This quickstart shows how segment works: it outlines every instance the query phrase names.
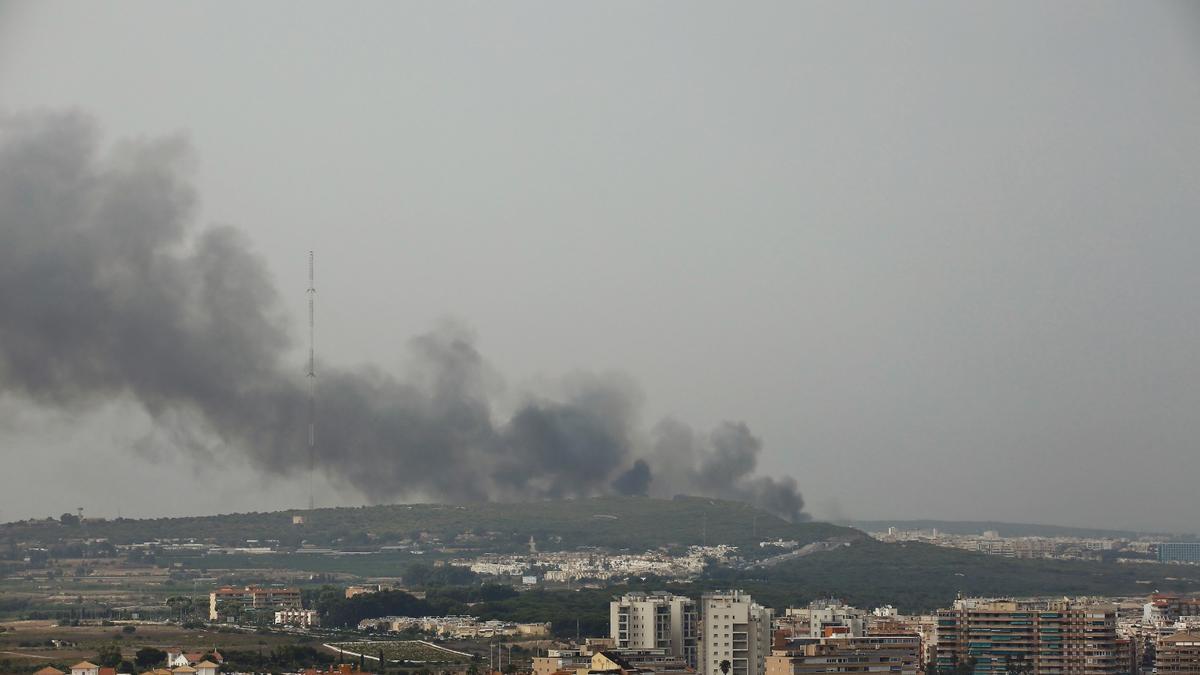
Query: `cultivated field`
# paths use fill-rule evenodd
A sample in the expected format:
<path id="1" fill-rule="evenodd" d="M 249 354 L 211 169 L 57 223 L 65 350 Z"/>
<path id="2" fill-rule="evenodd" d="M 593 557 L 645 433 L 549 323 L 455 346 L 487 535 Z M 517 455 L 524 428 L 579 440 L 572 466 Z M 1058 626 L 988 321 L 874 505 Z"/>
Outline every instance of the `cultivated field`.
<path id="1" fill-rule="evenodd" d="M 269 650 L 273 647 L 297 642 L 294 636 L 219 631 L 204 629 L 191 630 L 171 625 L 144 624 L 136 625 L 133 633 L 124 633 L 121 626 L 57 626 L 51 621 L 13 621 L 0 623 L 0 672 L 8 672 L 3 664 L 7 661 L 11 666 L 22 667 L 35 663 L 39 666 L 53 665 L 61 669 L 85 659 L 93 659 L 101 647 L 115 644 L 119 645 L 125 658 L 132 659 L 136 650 L 147 646 L 165 650 L 172 647 L 182 647 L 186 651 L 231 650 Z M 59 640 L 63 646 L 53 646 L 52 640 Z"/>

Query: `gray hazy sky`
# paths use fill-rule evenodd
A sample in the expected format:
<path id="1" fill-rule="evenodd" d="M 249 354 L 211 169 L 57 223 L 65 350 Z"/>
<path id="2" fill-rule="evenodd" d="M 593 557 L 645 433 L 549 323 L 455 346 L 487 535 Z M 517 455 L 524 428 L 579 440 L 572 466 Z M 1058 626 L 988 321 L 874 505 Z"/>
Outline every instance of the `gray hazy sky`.
<path id="1" fill-rule="evenodd" d="M 625 372 L 641 383 L 646 426 L 667 414 L 706 429 L 724 420 L 744 420 L 766 444 L 761 461 L 770 472 L 795 475 L 815 517 L 989 519 L 1195 531 L 1200 507 L 1200 62 L 1200 11 L 1195 4 L 1162 2 L 854 3 L 85 3 L 0 3 L 0 112 L 76 108 L 94 116 L 109 140 L 182 134 L 195 149 L 201 223 L 233 224 L 249 234 L 302 325 L 307 250 L 318 251 L 319 352 L 325 362 L 400 368 L 408 339 L 449 317 L 473 328 L 483 354 L 515 393 L 575 370 Z M 39 411 L 11 397 L 0 401 L 0 519 L 56 514 L 80 505 L 95 514 L 158 515 L 292 507 L 307 502 L 305 483 L 259 478 L 232 460 L 203 464 L 171 451 L 132 450 L 151 425 L 134 404 L 117 400 L 99 410 Z M 320 504 L 362 503 L 359 494 L 331 489 L 316 497 Z"/>

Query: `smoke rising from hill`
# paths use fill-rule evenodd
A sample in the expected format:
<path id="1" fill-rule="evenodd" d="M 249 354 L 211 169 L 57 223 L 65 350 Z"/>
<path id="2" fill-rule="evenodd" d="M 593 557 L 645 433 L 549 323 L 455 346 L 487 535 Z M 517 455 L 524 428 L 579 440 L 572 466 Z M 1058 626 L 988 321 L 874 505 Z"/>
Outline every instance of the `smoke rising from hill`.
<path id="1" fill-rule="evenodd" d="M 198 230 L 191 225 L 196 197 L 190 179 L 191 150 L 179 139 L 128 141 L 103 154 L 96 128 L 85 116 L 61 114 L 11 117 L 0 120 L 0 389 L 48 406 L 84 408 L 116 396 L 133 396 L 159 424 L 181 430 L 174 439 L 210 438 L 241 453 L 260 471 L 282 474 L 304 470 L 307 441 L 306 389 L 302 369 L 286 360 L 293 345 L 276 288 L 241 232 L 225 226 Z M 668 419 L 646 434 L 638 426 L 639 395 L 635 384 L 619 376 L 577 375 L 565 381 L 563 396 L 554 399 L 528 398 L 509 419 L 498 421 L 485 362 L 464 330 L 444 328 L 411 340 L 415 370 L 401 378 L 374 367 L 321 369 L 316 467 L 376 502 L 418 496 L 450 500 L 511 500 L 587 496 L 608 493 L 666 495 L 685 493 L 745 500 L 792 520 L 805 518 L 795 481 L 754 475 L 761 443 L 743 423 L 725 423 L 706 436 Z"/>

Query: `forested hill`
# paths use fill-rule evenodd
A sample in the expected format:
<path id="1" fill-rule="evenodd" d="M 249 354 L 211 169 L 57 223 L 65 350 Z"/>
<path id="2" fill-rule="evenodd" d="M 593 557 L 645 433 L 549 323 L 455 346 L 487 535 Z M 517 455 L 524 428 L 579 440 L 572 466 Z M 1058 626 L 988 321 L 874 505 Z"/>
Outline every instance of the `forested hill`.
<path id="1" fill-rule="evenodd" d="M 436 540 L 469 548 L 514 549 L 526 546 L 531 536 L 541 550 L 572 549 L 581 546 L 642 550 L 669 545 L 732 544 L 748 552 L 764 540 L 785 539 L 803 544 L 832 537 L 863 536 L 853 529 L 822 523 L 791 523 L 743 503 L 692 497 L 677 497 L 669 500 L 634 497 L 607 497 L 599 498 L 516 503 L 487 503 L 454 505 L 418 504 L 316 509 L 179 518 L 91 520 L 76 525 L 68 518 L 0 524 L 0 543 L 37 541 L 47 544 L 68 539 L 104 538 L 118 545 L 158 539 L 193 539 L 229 545 L 245 545 L 246 540 L 275 540 L 294 546 L 302 541 L 317 545 L 383 545 L 404 540 L 425 541 Z M 293 525 L 296 514 L 305 517 L 304 525 Z"/>

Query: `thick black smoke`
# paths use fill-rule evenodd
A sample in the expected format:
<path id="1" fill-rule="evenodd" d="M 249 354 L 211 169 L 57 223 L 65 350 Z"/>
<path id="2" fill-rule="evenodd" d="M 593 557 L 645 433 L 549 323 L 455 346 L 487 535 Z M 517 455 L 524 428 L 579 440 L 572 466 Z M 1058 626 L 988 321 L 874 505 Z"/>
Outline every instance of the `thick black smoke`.
<path id="1" fill-rule="evenodd" d="M 35 115 L 0 120 L 0 389 L 51 406 L 83 407 L 116 396 L 132 396 L 161 424 L 186 430 L 176 438 L 210 437 L 241 452 L 262 472 L 287 473 L 305 468 L 307 401 L 302 370 L 286 359 L 292 347 L 277 291 L 242 235 L 229 227 L 196 230 L 191 226 L 195 196 L 189 177 L 190 154 L 186 144 L 172 139 L 130 142 L 101 155 L 94 125 L 78 115 Z M 620 377 L 576 376 L 556 400 L 528 399 L 509 420 L 499 423 L 489 396 L 488 369 L 469 336 L 450 328 L 412 340 L 417 370 L 402 379 L 373 367 L 323 370 L 319 379 L 318 469 L 376 501 L 418 496 L 452 500 L 511 500 L 586 496 L 606 493 L 668 495 L 685 493 L 746 500 L 793 520 L 805 517 L 794 480 L 754 476 L 761 444 L 743 424 L 725 423 L 705 438 L 672 420 L 659 424 L 650 442 L 637 432 L 637 387 Z"/>

